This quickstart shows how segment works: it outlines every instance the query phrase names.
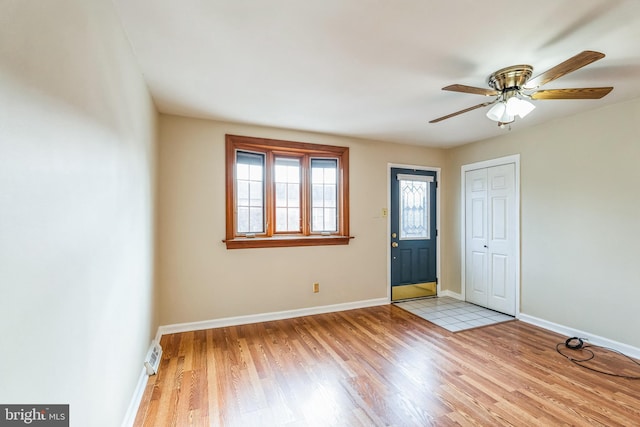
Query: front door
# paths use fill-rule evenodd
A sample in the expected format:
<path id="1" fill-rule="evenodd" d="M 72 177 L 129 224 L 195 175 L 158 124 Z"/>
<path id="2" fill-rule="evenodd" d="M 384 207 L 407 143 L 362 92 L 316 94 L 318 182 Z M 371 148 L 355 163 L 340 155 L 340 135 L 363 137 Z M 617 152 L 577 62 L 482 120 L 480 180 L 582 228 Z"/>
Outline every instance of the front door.
<path id="1" fill-rule="evenodd" d="M 391 168 L 391 193 L 391 300 L 395 301 L 426 296 L 435 296 L 437 292 L 436 261 L 436 241 L 437 237 L 436 222 L 436 171 Z"/>

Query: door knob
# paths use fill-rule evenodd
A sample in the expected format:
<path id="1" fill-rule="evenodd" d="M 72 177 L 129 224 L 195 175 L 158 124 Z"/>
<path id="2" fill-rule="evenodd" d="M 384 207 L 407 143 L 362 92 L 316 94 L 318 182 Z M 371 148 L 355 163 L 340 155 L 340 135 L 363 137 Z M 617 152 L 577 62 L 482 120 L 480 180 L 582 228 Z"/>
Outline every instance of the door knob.
<path id="1" fill-rule="evenodd" d="M 392 242 L 391 246 L 394 248 L 397 248 L 398 247 L 398 243 L 396 242 Z"/>

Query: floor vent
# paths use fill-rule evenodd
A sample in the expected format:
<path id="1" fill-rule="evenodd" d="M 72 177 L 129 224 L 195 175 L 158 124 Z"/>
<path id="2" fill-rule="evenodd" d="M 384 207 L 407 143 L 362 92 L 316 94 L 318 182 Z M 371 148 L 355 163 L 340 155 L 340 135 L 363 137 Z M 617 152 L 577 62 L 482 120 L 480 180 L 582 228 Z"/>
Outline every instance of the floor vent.
<path id="1" fill-rule="evenodd" d="M 145 360 L 144 365 L 149 376 L 154 375 L 157 373 L 162 353 L 162 348 L 158 342 L 153 341 L 150 347 Z"/>

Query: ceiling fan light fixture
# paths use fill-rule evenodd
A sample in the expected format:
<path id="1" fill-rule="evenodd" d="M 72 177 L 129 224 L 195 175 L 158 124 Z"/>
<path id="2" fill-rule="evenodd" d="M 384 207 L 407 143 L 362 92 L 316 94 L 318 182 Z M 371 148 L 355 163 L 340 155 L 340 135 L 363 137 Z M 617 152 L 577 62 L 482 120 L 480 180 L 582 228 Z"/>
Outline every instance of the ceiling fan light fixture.
<path id="1" fill-rule="evenodd" d="M 498 102 L 487 111 L 486 116 L 491 120 L 496 121 L 500 121 L 500 117 L 503 115 L 506 110 L 506 104 L 502 102 Z"/>
<path id="2" fill-rule="evenodd" d="M 514 116 L 510 114 L 507 110 L 507 103 L 503 101 L 500 101 L 493 106 L 486 114 L 488 118 L 494 121 L 504 123 L 509 123 L 514 121 Z"/>
<path id="3" fill-rule="evenodd" d="M 518 96 L 513 96 L 508 99 L 506 103 L 506 111 L 508 115 L 514 116 L 518 116 L 521 118 L 523 118 L 535 109 L 535 105 L 530 102 L 517 97 Z"/>

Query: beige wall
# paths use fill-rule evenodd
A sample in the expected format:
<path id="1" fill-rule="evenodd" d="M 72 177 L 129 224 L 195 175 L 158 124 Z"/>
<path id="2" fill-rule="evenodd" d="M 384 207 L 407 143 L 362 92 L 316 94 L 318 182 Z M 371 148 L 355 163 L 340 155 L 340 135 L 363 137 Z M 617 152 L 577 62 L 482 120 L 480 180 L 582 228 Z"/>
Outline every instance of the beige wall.
<path id="1" fill-rule="evenodd" d="M 381 209 L 387 205 L 387 166 L 388 162 L 438 167 L 442 167 L 444 151 L 440 150 L 339 137 L 161 115 L 160 120 L 159 170 L 159 262 L 158 267 L 161 296 L 161 324 L 170 324 L 272 312 L 387 297 L 387 219 L 381 216 Z M 350 232 L 355 237 L 348 246 L 279 248 L 227 250 L 222 241 L 225 235 L 224 138 L 226 133 L 350 147 Z M 312 282 L 320 282 L 320 293 L 312 294 Z"/>
<path id="2" fill-rule="evenodd" d="M 497 138 L 448 150 L 446 177 L 450 191 L 447 198 L 447 209 L 458 219 L 460 214 L 460 169 L 462 165 L 517 153 L 521 153 L 521 312 L 525 314 L 640 348 L 640 335 L 636 322 L 640 292 L 638 265 L 640 258 L 640 192 L 636 189 L 640 179 L 640 99 L 578 115 Z M 446 255 L 450 261 L 447 265 L 448 284 L 451 290 L 460 292 L 460 254 L 455 245 L 460 239 L 460 221 L 448 221 L 444 232 L 453 242 Z"/>
<path id="3" fill-rule="evenodd" d="M 30 404 L 69 403 L 72 426 L 120 426 L 135 388 L 149 342 L 157 327 L 153 322 L 153 187 L 156 114 L 110 1 L 60 0 L 52 2 L 3 1 L 0 6 L 0 338 L 0 403 Z"/>

